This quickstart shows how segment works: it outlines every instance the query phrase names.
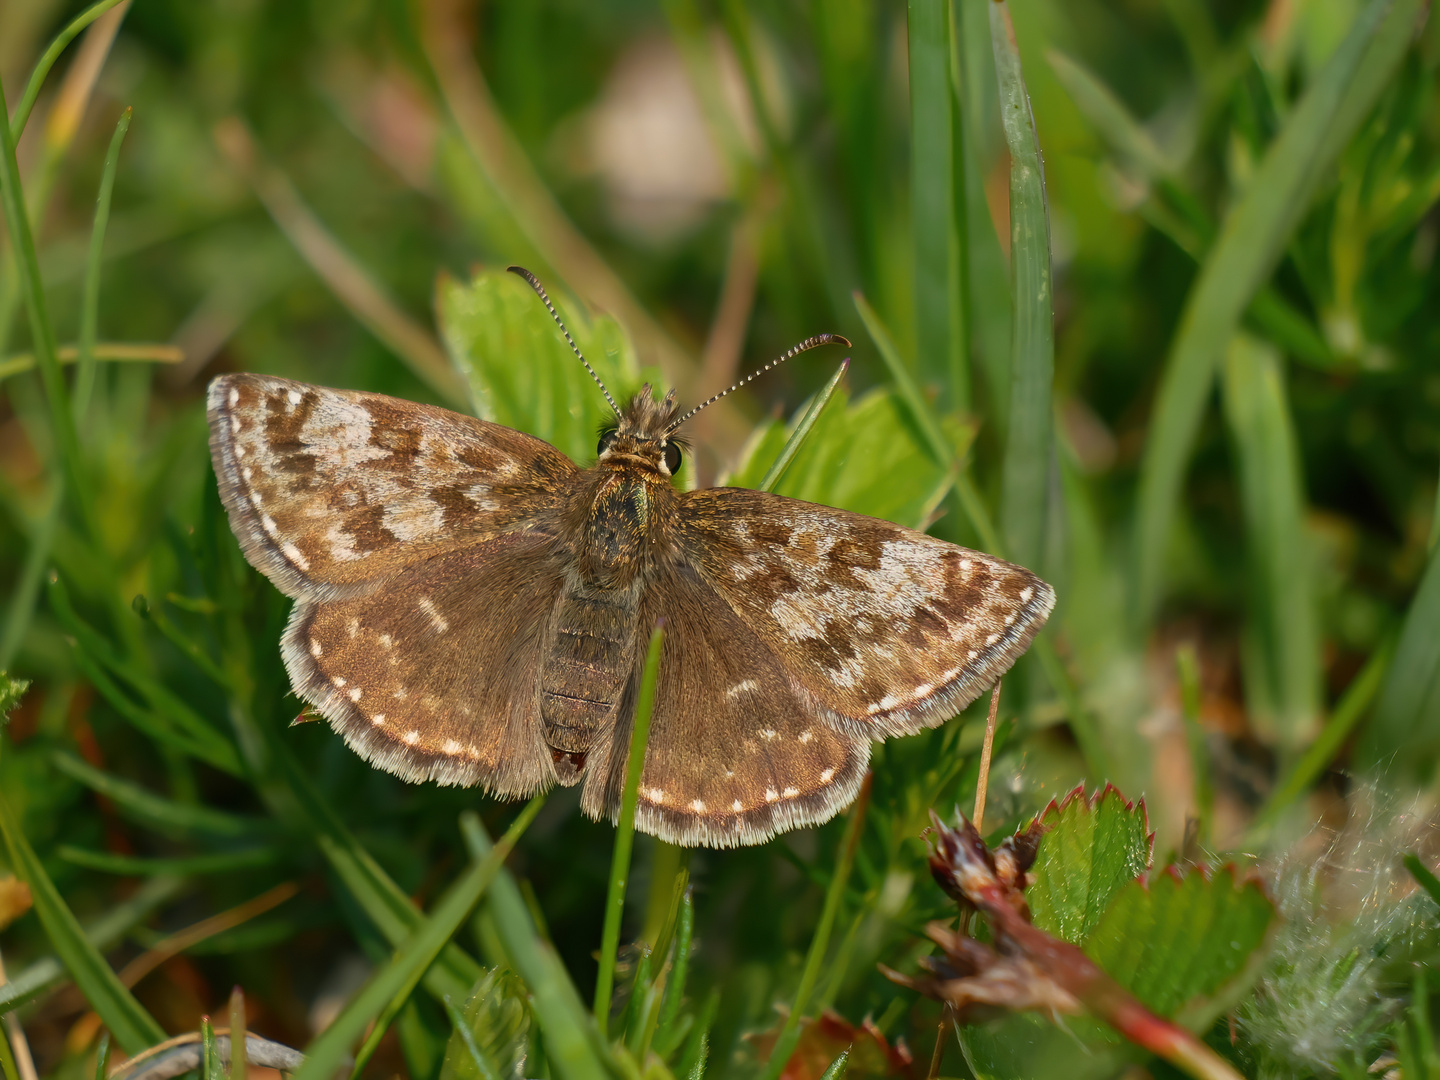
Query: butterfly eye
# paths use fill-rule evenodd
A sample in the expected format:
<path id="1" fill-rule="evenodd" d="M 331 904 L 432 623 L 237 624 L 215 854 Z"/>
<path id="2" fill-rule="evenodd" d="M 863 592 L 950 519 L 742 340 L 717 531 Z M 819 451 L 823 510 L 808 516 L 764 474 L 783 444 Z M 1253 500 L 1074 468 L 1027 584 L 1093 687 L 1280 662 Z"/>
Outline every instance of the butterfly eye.
<path id="1" fill-rule="evenodd" d="M 597 453 L 603 454 L 613 443 L 618 433 L 618 429 L 609 429 L 601 433 L 597 447 Z"/>
<path id="2" fill-rule="evenodd" d="M 665 449 L 665 464 L 668 472 L 673 476 L 680 469 L 682 461 L 682 453 L 681 448 L 676 442 L 667 442 Z"/>

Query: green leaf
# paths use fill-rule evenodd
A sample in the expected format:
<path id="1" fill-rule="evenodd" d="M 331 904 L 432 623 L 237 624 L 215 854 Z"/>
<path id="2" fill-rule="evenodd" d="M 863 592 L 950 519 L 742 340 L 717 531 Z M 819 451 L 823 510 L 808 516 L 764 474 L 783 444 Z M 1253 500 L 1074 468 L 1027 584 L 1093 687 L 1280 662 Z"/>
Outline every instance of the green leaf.
<path id="1" fill-rule="evenodd" d="M 1010 151 L 1011 294 L 1013 298 L 1011 376 L 1007 433 L 1003 465 L 1001 522 L 1007 557 L 1025 566 L 1039 567 L 1044 539 L 1052 458 L 1054 335 L 1049 214 L 1042 157 L 1008 7 L 1002 2 L 988 4 L 1004 134 Z"/>
<path id="2" fill-rule="evenodd" d="M 778 494 L 866 514 L 912 527 L 921 527 L 947 493 L 953 482 L 953 473 L 936 463 L 915 431 L 909 412 L 895 391 L 877 388 L 850 402 L 844 389 L 836 389 L 828 406 L 816 419 L 810 432 L 774 489 Z M 787 426 L 774 420 L 757 428 L 736 471 L 723 481 L 730 486 L 758 487 L 786 439 Z"/>
<path id="3" fill-rule="evenodd" d="M 578 461 L 593 459 L 600 427 L 615 418 L 603 395 L 569 347 L 540 299 L 525 281 L 512 273 L 484 270 L 467 284 L 444 278 L 439 285 L 438 307 L 444 340 L 457 367 L 468 379 L 476 415 L 542 438 Z M 591 316 L 560 298 L 551 297 L 574 341 L 621 407 L 638 388 L 640 374 L 633 347 L 619 324 L 609 316 Z"/>
<path id="4" fill-rule="evenodd" d="M 1129 804 L 1115 788 L 1108 786 L 1092 799 L 1086 799 L 1082 788 L 1075 789 L 1059 804 L 1052 802 L 1039 819 L 1045 830 L 1032 871 L 1035 881 L 1026 891 L 1035 926 L 1075 944 L 1081 944 L 1100 920 L 1115 894 L 1149 869 L 1153 836 L 1149 832 L 1144 803 Z"/>
<path id="5" fill-rule="evenodd" d="M 462 1009 L 447 1002 L 454 1030 L 447 1044 L 438 1080 L 523 1080 L 530 1019 L 523 982 L 507 971 L 498 969 L 485 972 Z"/>
<path id="6" fill-rule="evenodd" d="M 1234 867 L 1227 866 L 1209 875 L 1195 871 L 1183 875 L 1171 867 L 1148 882 L 1134 881 L 1120 889 L 1084 943 L 1085 952 L 1156 1014 L 1174 1019 L 1194 1031 L 1204 1030 L 1226 1009 L 1235 1003 L 1257 974 L 1267 934 L 1277 915 L 1273 904 L 1255 878 L 1238 878 Z"/>
<path id="7" fill-rule="evenodd" d="M 87 1001 L 128 1054 L 134 1055 L 166 1038 L 164 1031 L 122 983 L 98 949 L 91 942 L 58 891 L 22 832 L 8 802 L 0 795 L 0 830 L 4 835 L 12 866 L 30 886 L 36 912 L 52 945 Z"/>
<path id="8" fill-rule="evenodd" d="M 1306 500 L 1296 437 L 1287 399 L 1284 370 L 1276 351 L 1242 333 L 1232 340 L 1226 359 L 1223 379 L 1225 413 L 1237 451 L 1246 540 L 1252 574 L 1250 632 L 1257 656 L 1247 671 L 1246 688 L 1251 717 L 1261 735 L 1291 758 L 1315 736 L 1321 707 L 1321 648 L 1311 566 L 1310 542 L 1304 526 Z"/>
<path id="9" fill-rule="evenodd" d="M 1372 0 L 1290 114 L 1236 204 L 1232 207 L 1189 295 L 1161 378 L 1142 463 L 1138 501 L 1135 576 L 1136 613 L 1142 625 L 1148 622 L 1160 601 L 1167 548 L 1186 467 L 1209 399 L 1215 371 L 1247 305 L 1274 268 L 1317 187 L 1374 102 L 1403 53 L 1423 0 Z"/>

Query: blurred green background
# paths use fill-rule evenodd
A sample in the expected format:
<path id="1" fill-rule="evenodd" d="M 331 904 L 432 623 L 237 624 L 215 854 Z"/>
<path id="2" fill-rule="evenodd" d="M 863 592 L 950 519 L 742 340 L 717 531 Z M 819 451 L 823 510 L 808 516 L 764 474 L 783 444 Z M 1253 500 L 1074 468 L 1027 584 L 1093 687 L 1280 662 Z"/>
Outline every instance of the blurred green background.
<path id="1" fill-rule="evenodd" d="M 294 784 L 310 784 L 406 893 L 426 904 L 466 859 L 455 815 L 473 807 L 496 833 L 514 811 L 464 791 L 409 787 L 364 767 L 321 724 L 286 730 L 295 712 L 275 647 L 287 604 L 239 559 L 219 511 L 204 438 L 203 386 L 215 373 L 251 370 L 466 408 L 503 383 L 507 423 L 554 432 L 520 376 L 553 341 L 538 306 L 531 353 L 464 307 L 474 272 L 523 263 L 576 315 L 612 315 L 634 343 L 631 365 L 695 403 L 821 330 L 853 340 L 848 383 L 779 489 L 885 516 L 1022 560 L 1057 586 L 1061 604 L 1040 644 L 1008 680 L 989 824 L 1013 824 L 1084 779 L 1146 800 L 1160 857 L 1282 850 L 1312 819 L 1346 822 L 1357 775 L 1400 797 L 1433 790 L 1440 747 L 1440 469 L 1440 97 L 1440 27 L 1425 3 L 1346 0 L 1013 0 L 1011 14 L 1045 172 L 1023 176 L 1023 115 L 1007 133 L 986 3 L 859 0 L 301 2 L 134 0 L 85 30 L 44 83 L 17 154 L 61 358 L 95 316 L 97 364 L 80 368 L 77 454 L 67 451 L 39 373 L 15 237 L 7 233 L 0 293 L 0 667 L 33 682 L 2 737 L 0 787 L 68 904 L 85 920 L 136 902 L 120 963 L 182 927 L 297 881 L 299 894 L 165 961 L 136 991 L 167 1031 L 190 1030 L 242 983 L 257 1030 L 299 1046 L 388 947 L 321 854 L 326 827 L 294 810 Z M 928 1059 L 938 1014 L 874 972 L 914 961 L 917 929 L 947 906 L 924 872 L 924 815 L 973 798 L 977 725 L 959 724 L 877 749 L 873 804 L 836 933 L 847 950 L 820 995 L 853 1022 L 868 1014 Z M 718 994 L 711 1061 L 741 1070 L 796 983 L 843 822 L 747 851 L 695 855 L 697 1003 Z M 525 897 L 582 989 L 592 982 L 613 828 L 584 821 L 565 793 L 553 797 L 510 860 Z M 785 438 L 782 423 L 831 377 L 843 352 L 804 354 L 697 420 L 691 482 L 758 482 Z M 47 0 L 7 0 L 0 10 L 0 74 L 12 114 L 41 52 L 81 7 Z M 86 1043 L 77 1000 L 53 997 L 26 1018 L 42 1071 L 77 1069 Z M 658 933 L 677 857 L 642 838 L 625 940 Z M 424 1075 L 448 1021 L 419 997 L 374 1066 Z M 106 151 L 123 108 L 132 108 L 99 262 L 87 261 Z M 47 951 L 32 917 L 0 939 L 11 971 Z M 169 800 L 145 816 L 109 776 Z M 567 393 L 594 393 L 574 371 Z"/>

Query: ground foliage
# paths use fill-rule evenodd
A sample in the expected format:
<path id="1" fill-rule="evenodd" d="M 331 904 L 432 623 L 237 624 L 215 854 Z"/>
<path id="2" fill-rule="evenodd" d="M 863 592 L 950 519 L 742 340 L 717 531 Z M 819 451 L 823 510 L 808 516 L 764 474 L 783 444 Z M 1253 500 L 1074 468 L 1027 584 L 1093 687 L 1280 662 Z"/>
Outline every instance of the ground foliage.
<path id="1" fill-rule="evenodd" d="M 605 1042 L 589 1017 L 616 830 L 584 820 L 565 791 L 526 812 L 460 791 L 408 786 L 364 767 L 321 723 L 298 726 L 276 645 L 288 604 L 238 556 L 209 473 L 201 391 L 210 374 L 246 369 L 436 402 L 534 430 L 583 460 L 604 404 L 521 282 L 498 272 L 513 261 L 539 272 L 617 397 L 648 379 L 694 402 L 822 329 L 853 340 L 846 378 L 811 424 L 801 419 L 847 354 L 817 349 L 697 419 L 685 484 L 724 478 L 881 515 L 1025 561 L 1058 587 L 1052 626 L 1006 682 L 986 833 L 1008 833 L 1083 780 L 1147 800 L 1141 827 L 1118 795 L 1056 804 L 1036 869 L 1036 921 L 1085 948 L 1143 997 L 1134 939 L 1226 980 L 1225 1016 L 1157 990 L 1152 1005 L 1189 1023 L 1248 1076 L 1360 1076 L 1378 1060 L 1419 1076 L 1438 1066 L 1431 1030 L 1436 923 L 1432 792 L 1440 749 L 1439 408 L 1440 23 L 1420 0 L 1198 3 L 758 2 L 218 3 L 139 0 L 102 18 L 57 57 L 45 47 L 83 9 L 51 0 L 14 0 L 0 9 L 0 75 L 19 149 L 5 157 L 0 312 L 0 667 L 18 678 L 0 687 L 0 934 L 8 1031 L 0 1070 L 28 1046 L 43 1076 L 89 1073 L 101 1025 L 127 1054 L 230 1011 L 260 1035 L 312 1051 L 317 1073 L 356 1053 L 371 1076 L 772 1075 L 793 1046 L 791 1076 L 817 1075 L 848 1040 L 854 1073 L 1006 1071 L 975 1055 L 1002 1027 L 953 1036 L 936 1004 L 884 979 L 876 963 L 910 974 L 953 904 L 926 875 L 926 823 L 974 800 L 981 706 L 937 731 L 879 746 L 863 810 L 749 851 L 684 854 L 638 837 Z M 1222 962 L 1191 916 L 1255 870 L 1283 919 Z M 1030 1013 L 1001 1023 L 1039 1025 L 1034 1059 L 1009 1042 L 1013 1069 L 1035 1076 L 1070 1037 Z M 1077 870 L 1105 865 L 1107 905 L 1076 906 Z M 206 1077 L 223 1073 L 219 1043 L 198 1035 Z"/>

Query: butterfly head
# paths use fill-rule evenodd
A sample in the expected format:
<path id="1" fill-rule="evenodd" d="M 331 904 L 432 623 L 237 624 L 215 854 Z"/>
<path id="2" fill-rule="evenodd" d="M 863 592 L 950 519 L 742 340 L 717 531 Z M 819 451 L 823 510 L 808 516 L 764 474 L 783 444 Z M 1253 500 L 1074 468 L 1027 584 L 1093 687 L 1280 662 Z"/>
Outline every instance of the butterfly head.
<path id="1" fill-rule="evenodd" d="M 651 385 L 646 383 L 619 416 L 617 425 L 608 427 L 601 433 L 598 447 L 599 462 L 620 465 L 637 465 L 655 470 L 665 477 L 673 476 L 679 469 L 683 458 L 681 442 L 674 437 L 675 419 L 677 413 L 676 392 L 672 389 L 661 401 L 654 398 Z"/>

